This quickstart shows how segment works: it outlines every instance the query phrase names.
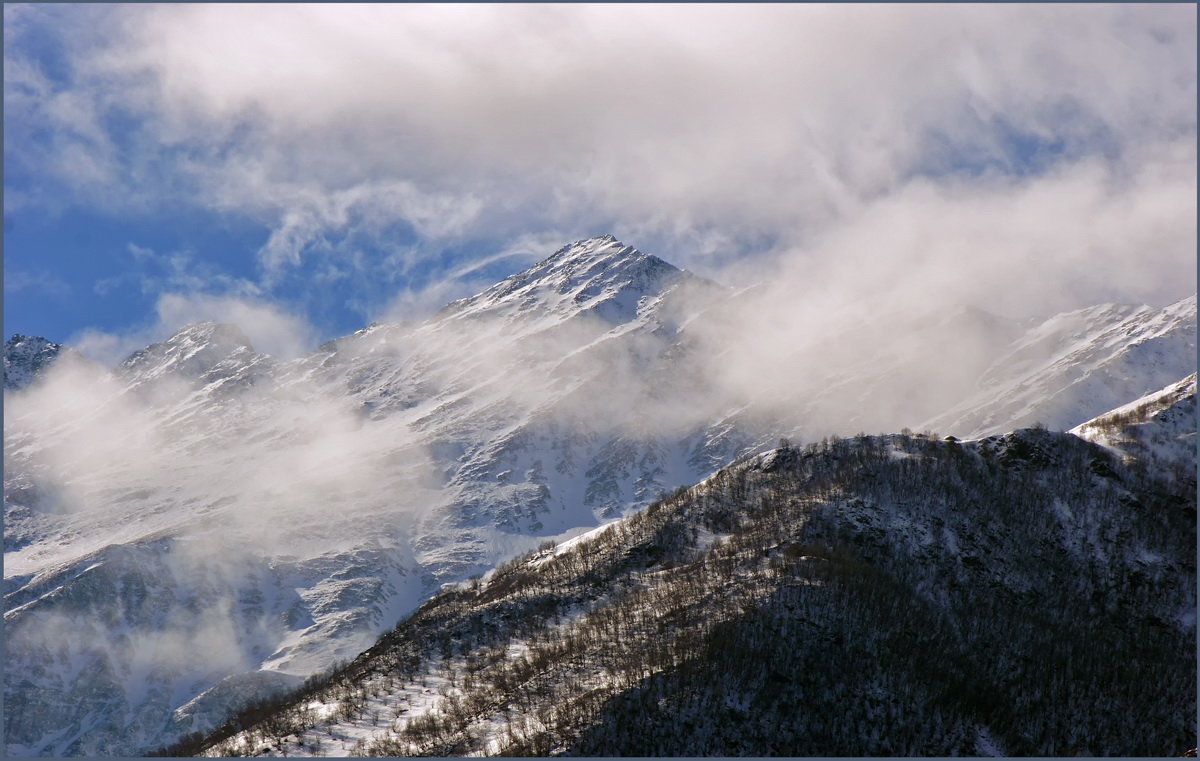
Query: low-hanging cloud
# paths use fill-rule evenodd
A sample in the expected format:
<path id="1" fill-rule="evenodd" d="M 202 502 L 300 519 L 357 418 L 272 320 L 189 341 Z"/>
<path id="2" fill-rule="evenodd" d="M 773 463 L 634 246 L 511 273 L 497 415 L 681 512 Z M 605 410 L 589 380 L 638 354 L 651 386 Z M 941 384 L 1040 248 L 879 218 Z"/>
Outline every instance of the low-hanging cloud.
<path id="1" fill-rule="evenodd" d="M 174 372 L 130 379 L 122 368 L 114 371 L 71 353 L 58 361 L 29 389 L 5 393 L 5 471 L 30 481 L 35 511 L 56 517 L 43 528 L 51 537 L 28 558 L 19 553 L 11 559 L 13 571 L 47 562 L 42 555 L 61 551 L 74 560 L 115 539 L 142 542 L 164 528 L 172 535 L 203 539 L 204 550 L 220 556 L 320 553 L 364 540 L 349 522 L 344 537 L 329 528 L 331 506 L 366 523 L 379 521 L 381 536 L 400 533 L 436 501 L 426 448 L 408 428 L 408 420 L 368 420 L 358 399 L 347 396 L 343 387 L 308 364 L 267 356 L 240 356 L 247 369 L 206 387 L 185 373 Z M 159 312 L 167 321 L 197 315 L 196 309 L 217 309 L 228 320 L 275 334 L 282 345 L 298 346 L 291 324 L 280 316 L 249 305 L 215 300 L 206 304 L 164 298 Z M 52 538 L 79 530 L 84 536 L 61 543 Z M 229 546 L 230 536 L 239 536 L 239 550 Z M 235 372 L 240 365 L 226 365 L 224 372 Z M 213 354 L 212 363 L 227 359 Z"/>

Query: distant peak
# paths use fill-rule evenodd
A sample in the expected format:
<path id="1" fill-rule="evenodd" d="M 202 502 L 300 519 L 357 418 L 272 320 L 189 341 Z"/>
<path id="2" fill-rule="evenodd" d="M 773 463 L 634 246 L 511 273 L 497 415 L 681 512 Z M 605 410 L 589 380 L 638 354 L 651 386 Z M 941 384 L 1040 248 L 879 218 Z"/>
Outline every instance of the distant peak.
<path id="1" fill-rule="evenodd" d="M 504 301 L 512 299 L 528 304 L 540 303 L 544 306 L 565 311 L 577 311 L 585 304 L 597 305 L 599 301 L 615 297 L 617 293 L 648 295 L 660 293 L 690 275 L 659 258 L 622 243 L 614 235 L 606 234 L 569 243 L 529 268 L 513 275 L 474 296 L 453 302 L 439 312 L 440 316 L 463 313 L 475 308 L 490 308 Z M 564 297 L 568 297 L 569 306 L 560 305 Z"/>
<path id="2" fill-rule="evenodd" d="M 173 335 L 171 339 L 187 336 L 222 337 L 230 337 L 248 341 L 239 327 L 231 323 L 220 323 L 212 321 L 204 321 L 188 325 L 180 329 Z"/>
<path id="3" fill-rule="evenodd" d="M 655 256 L 646 254 L 633 247 L 624 244 L 611 234 L 606 234 L 601 236 L 575 241 L 561 248 L 549 257 L 536 265 L 530 270 L 537 270 L 545 267 L 574 266 L 584 264 L 589 267 L 602 263 L 604 267 L 612 267 L 628 262 L 642 261 L 676 270 L 674 266 Z"/>
<path id="4" fill-rule="evenodd" d="M 181 329 L 165 341 L 153 344 L 132 354 L 120 364 L 123 373 L 133 373 L 149 377 L 181 368 L 185 374 L 197 376 L 231 354 L 246 350 L 254 352 L 252 344 L 240 328 L 233 324 L 207 321 L 191 324 Z"/>
<path id="5" fill-rule="evenodd" d="M 620 243 L 614 235 L 610 234 L 590 237 L 573 241 L 562 247 L 559 252 L 578 247 L 593 247 L 600 246 L 612 243 Z"/>
<path id="6" fill-rule="evenodd" d="M 43 337 L 37 336 L 29 336 L 15 332 L 5 344 L 6 348 L 15 347 L 28 343 L 31 345 L 44 346 L 59 346 L 59 345 Z"/>
<path id="7" fill-rule="evenodd" d="M 611 248 L 637 250 L 624 245 L 614 236 L 610 234 L 578 240 L 567 244 L 551 255 L 551 259 L 567 252 L 592 251 Z"/>
<path id="8" fill-rule="evenodd" d="M 241 347 L 245 347 L 254 350 L 250 340 L 242 330 L 236 324 L 205 321 L 188 325 L 180 329 L 161 344 L 165 346 L 174 346 L 182 344 L 199 344 L 231 350 Z"/>
<path id="9" fill-rule="evenodd" d="M 15 334 L 5 343 L 4 360 L 4 389 L 11 390 L 25 388 L 43 373 L 45 369 L 56 360 L 65 349 L 61 344 L 54 343 L 43 337 L 28 336 L 21 334 Z"/>

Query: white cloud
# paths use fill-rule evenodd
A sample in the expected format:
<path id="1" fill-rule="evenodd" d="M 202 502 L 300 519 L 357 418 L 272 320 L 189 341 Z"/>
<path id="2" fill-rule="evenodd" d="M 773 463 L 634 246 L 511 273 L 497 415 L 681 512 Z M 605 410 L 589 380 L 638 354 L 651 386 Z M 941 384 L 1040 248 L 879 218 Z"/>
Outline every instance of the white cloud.
<path id="1" fill-rule="evenodd" d="M 122 333 L 110 332 L 94 328 L 86 328 L 69 337 L 67 344 L 81 353 L 84 357 L 108 367 L 115 366 L 131 354 L 154 340 L 148 331 L 126 331 Z"/>
<path id="2" fill-rule="evenodd" d="M 712 272 L 715 252 L 748 247 L 790 251 L 878 214 L 888 198 L 910 198 L 918 176 L 951 191 L 994 182 L 994 173 L 1018 176 L 1107 164 L 1092 180 L 1119 184 L 1156 163 L 1175 163 L 1194 174 L 1192 158 L 1173 154 L 1195 139 L 1195 7 L 1184 5 L 972 5 L 826 6 L 812 5 L 182 5 L 120 6 L 87 14 L 94 32 L 80 52 L 70 86 L 49 86 L 57 106 L 42 109 L 11 86 L 19 122 L 50 123 L 63 137 L 57 156 L 89 156 L 71 180 L 93 188 L 100 182 L 141 200 L 168 176 L 166 197 L 256 219 L 272 231 L 259 254 L 268 282 L 313 257 L 348 258 L 360 249 L 338 242 L 359 235 L 386 244 L 400 224 L 431 245 L 406 246 L 407 264 L 416 267 L 466 239 L 498 252 L 523 235 L 563 231 L 561 243 L 601 228 L 686 265 Z M 118 109 L 137 118 L 128 155 L 105 143 L 94 115 Z M 13 78 L 41 82 L 17 46 Z"/>
<path id="3" fill-rule="evenodd" d="M 285 185 L 270 195 L 269 205 L 275 210 L 263 209 L 266 214 L 276 216 L 275 226 L 259 254 L 269 276 L 275 276 L 288 267 L 300 265 L 305 251 L 323 242 L 327 234 L 352 228 L 372 234 L 381 234 L 391 225 L 402 222 L 410 226 L 421 239 L 435 239 L 453 237 L 461 232 L 479 212 L 480 202 L 469 195 L 460 196 L 423 192 L 409 181 L 367 182 L 326 195 L 316 188 L 307 188 L 300 192 Z M 244 193 L 247 186 L 229 190 L 230 196 L 222 201 L 232 207 L 263 206 L 263 198 Z"/>
<path id="4" fill-rule="evenodd" d="M 112 368 L 135 351 L 155 342 L 164 340 L 187 325 L 208 321 L 234 324 L 241 328 L 256 350 L 281 359 L 291 359 L 311 351 L 316 341 L 316 330 L 302 318 L 278 306 L 254 297 L 197 293 L 167 292 L 157 298 L 154 319 L 144 326 L 120 332 L 110 332 L 92 328 L 84 329 L 70 338 L 66 343 L 90 359 Z"/>
<path id="5" fill-rule="evenodd" d="M 275 305 L 238 297 L 189 294 L 164 294 L 158 301 L 156 309 L 160 325 L 178 327 L 204 321 L 233 323 L 242 329 L 257 351 L 285 359 L 294 358 L 311 350 L 314 340 L 314 331 L 303 319 L 287 312 Z"/>
<path id="6" fill-rule="evenodd" d="M 4 278 L 4 293 L 15 293 L 32 291 L 41 293 L 53 298 L 63 298 L 69 296 L 72 288 L 61 278 L 46 271 L 32 271 L 19 270 L 15 271 L 6 271 Z"/>

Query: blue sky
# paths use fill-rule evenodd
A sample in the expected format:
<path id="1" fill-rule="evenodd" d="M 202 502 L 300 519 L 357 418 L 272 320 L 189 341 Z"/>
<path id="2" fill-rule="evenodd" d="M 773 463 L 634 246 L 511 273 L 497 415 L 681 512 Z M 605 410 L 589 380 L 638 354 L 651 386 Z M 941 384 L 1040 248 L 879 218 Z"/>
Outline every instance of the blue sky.
<path id="1" fill-rule="evenodd" d="M 308 260 L 288 269 L 269 285 L 262 281 L 262 270 L 254 255 L 266 243 L 270 230 L 237 216 L 188 207 L 166 214 L 109 214 L 84 208 L 70 207 L 56 210 L 32 209 L 6 216 L 5 251 L 5 324 L 6 332 L 45 335 L 63 341 L 84 327 L 107 331 L 136 329 L 154 317 L 157 300 L 165 293 L 233 294 L 265 300 L 320 327 L 316 341 L 360 329 L 403 290 L 426 290 L 489 250 L 490 241 L 470 242 L 440 251 L 438 257 L 423 260 L 419 268 L 400 271 L 386 266 L 390 242 L 409 247 L 416 243 L 410 230 L 390 230 L 385 241 L 359 240 L 345 263 Z M 456 280 L 459 287 L 446 291 L 447 300 L 504 277 L 530 262 L 530 256 L 513 255 Z M 413 319 L 428 309 L 432 303 L 414 304 Z M 335 237 L 330 246 L 348 245 Z"/>
<path id="2" fill-rule="evenodd" d="M 890 272 L 889 287 L 939 299 L 947 294 L 1012 313 L 1057 311 L 1098 300 L 1168 301 L 1194 291 L 1195 193 L 1195 6 L 1164 6 L 527 6 L 31 5 L 5 6 L 5 329 L 70 342 L 108 362 L 195 319 L 239 318 L 260 348 L 291 354 L 379 319 L 414 319 L 544 257 L 568 241 L 605 233 L 714 278 L 742 284 L 780 272 L 822 272 L 822 288 L 861 289 L 872 271 Z"/>

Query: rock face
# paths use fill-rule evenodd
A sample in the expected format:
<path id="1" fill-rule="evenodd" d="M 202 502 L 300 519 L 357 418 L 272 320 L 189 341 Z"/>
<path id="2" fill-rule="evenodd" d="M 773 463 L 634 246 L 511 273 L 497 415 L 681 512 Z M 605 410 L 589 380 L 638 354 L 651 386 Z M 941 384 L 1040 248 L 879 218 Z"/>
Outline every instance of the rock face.
<path id="1" fill-rule="evenodd" d="M 213 726 L 252 696 L 280 689 L 362 651 L 444 585 L 489 571 L 505 558 L 620 518 L 804 427 L 815 406 L 846 402 L 845 393 L 805 387 L 793 391 L 808 407 L 737 395 L 711 384 L 695 333 L 730 295 L 725 289 L 606 236 L 572 243 L 530 268 L 415 325 L 376 325 L 327 343 L 308 356 L 284 362 L 257 352 L 238 327 L 204 322 L 140 351 L 103 377 L 47 369 L 57 346 L 16 336 L 10 343 L 17 392 L 5 394 L 6 701 L 6 739 L 10 755 L 137 754 Z M 1012 355 L 1045 380 L 1046 394 L 1074 378 L 1063 357 L 1135 357 L 1136 342 L 1097 338 L 1085 344 L 1112 350 L 1074 355 L 1057 351 L 1071 341 L 1057 337 Z M 1174 323 L 1151 310 L 1079 318 L 1140 328 L 1165 373 L 1188 346 L 1185 308 Z M 1027 329 L 970 311 L 944 316 L 997 343 L 1019 342 Z M 1113 363 L 1087 360 L 1079 371 L 1103 384 L 1123 378 Z M 885 398 L 887 375 L 877 373 L 839 387 Z M 1002 410 L 967 405 L 960 416 L 986 414 L 992 426 L 1018 404 L 1002 394 Z M 1075 405 L 1085 420 L 1107 409 L 1097 392 Z M 937 343 L 952 323 L 913 340 Z M 976 360 L 960 374 L 973 378 L 986 364 Z M 1152 375 L 1117 385 L 1124 394 Z M 1163 386 L 1159 383 L 1122 398 L 1122 402 Z"/>
<path id="2" fill-rule="evenodd" d="M 40 337 L 34 337 L 15 334 L 5 343 L 4 366 L 4 390 L 19 390 L 30 386 L 56 360 L 64 347 Z"/>

